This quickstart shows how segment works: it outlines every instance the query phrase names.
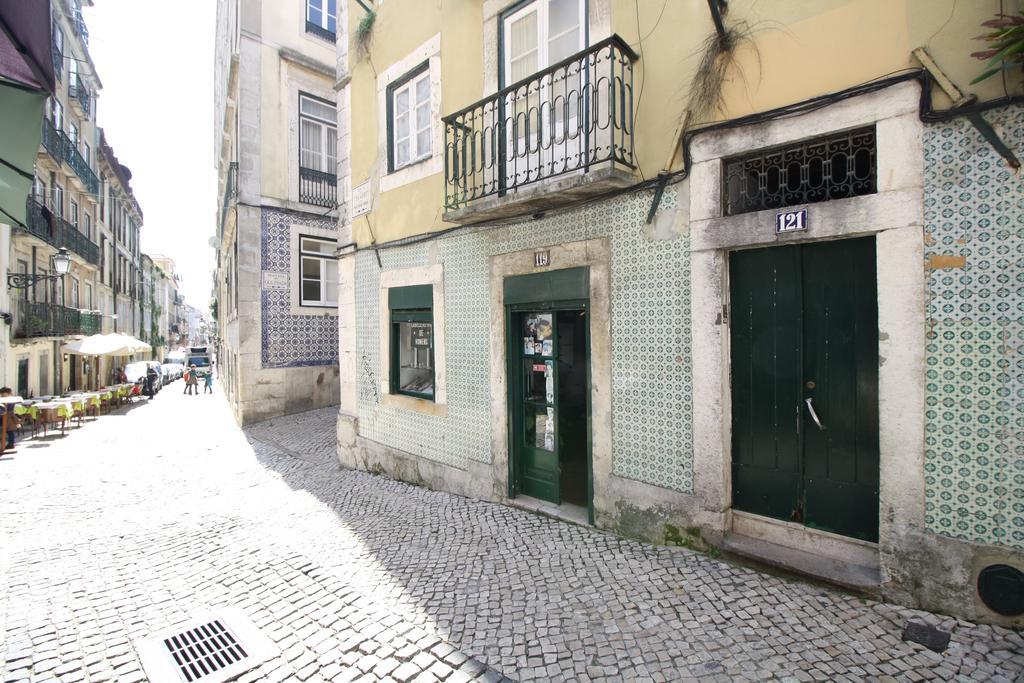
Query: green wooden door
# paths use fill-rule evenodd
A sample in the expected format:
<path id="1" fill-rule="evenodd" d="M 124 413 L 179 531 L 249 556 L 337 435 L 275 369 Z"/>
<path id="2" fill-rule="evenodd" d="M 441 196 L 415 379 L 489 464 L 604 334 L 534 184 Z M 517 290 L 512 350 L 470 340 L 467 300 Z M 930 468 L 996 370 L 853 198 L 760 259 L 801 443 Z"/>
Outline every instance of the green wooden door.
<path id="1" fill-rule="evenodd" d="M 517 387 L 513 394 L 515 403 L 514 443 L 519 489 L 524 494 L 557 504 L 561 504 L 558 421 L 558 342 L 554 311 L 513 313 L 513 328 L 511 345 L 518 349 L 512 368 L 518 368 Z"/>
<path id="2" fill-rule="evenodd" d="M 879 464 L 878 453 L 877 307 L 874 239 L 868 238 L 736 252 L 730 262 L 733 420 L 733 506 L 740 509 L 870 541 L 877 541 Z"/>

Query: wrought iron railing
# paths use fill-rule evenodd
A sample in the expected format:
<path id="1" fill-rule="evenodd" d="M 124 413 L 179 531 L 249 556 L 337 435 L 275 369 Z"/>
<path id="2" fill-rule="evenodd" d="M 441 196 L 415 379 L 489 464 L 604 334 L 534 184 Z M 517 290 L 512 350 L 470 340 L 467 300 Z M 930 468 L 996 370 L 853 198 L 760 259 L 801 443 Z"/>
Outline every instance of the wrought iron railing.
<path id="1" fill-rule="evenodd" d="M 98 179 L 78 150 L 76 142 L 71 140 L 64 132 L 58 130 L 58 135 L 61 139 L 64 158 L 65 161 L 82 181 L 86 185 L 87 191 L 94 195 L 98 195 L 99 185 Z"/>
<path id="2" fill-rule="evenodd" d="M 102 317 L 99 313 L 82 311 L 80 315 L 80 333 L 87 335 L 96 334 L 101 332 L 102 322 Z"/>
<path id="3" fill-rule="evenodd" d="M 445 208 L 454 209 L 488 195 L 502 195 L 532 183 L 571 172 L 589 170 L 592 165 L 609 162 L 633 168 L 633 64 L 639 57 L 617 34 L 606 39 L 457 112 L 445 116 Z"/>
<path id="4" fill-rule="evenodd" d="M 60 136 L 52 121 L 44 117 L 42 127 L 42 143 L 44 147 L 54 160 L 59 164 L 63 161 L 63 144 Z"/>
<path id="5" fill-rule="evenodd" d="M 725 216 L 871 194 L 876 193 L 876 138 L 874 126 L 780 147 L 762 150 L 725 160 L 722 190 Z"/>
<path id="6" fill-rule="evenodd" d="M 80 76 L 76 76 L 74 81 L 69 84 L 69 96 L 73 97 L 77 99 L 86 115 L 90 114 L 90 102 L 91 96 L 89 90 L 83 82 Z"/>
<path id="7" fill-rule="evenodd" d="M 86 236 L 61 217 L 53 213 L 41 203 L 29 196 L 26 206 L 27 220 L 24 228 L 19 226 L 15 229 L 27 232 L 56 247 L 66 247 L 80 256 L 88 262 L 97 265 L 99 264 L 99 247 Z"/>
<path id="8" fill-rule="evenodd" d="M 333 208 L 336 206 L 337 188 L 337 179 L 336 175 L 312 169 L 300 167 L 299 172 L 299 193 L 300 201 L 304 203 Z"/>
<path id="9" fill-rule="evenodd" d="M 63 328 L 63 316 L 59 305 L 42 302 L 36 302 L 23 299 L 12 300 L 15 316 L 13 335 L 16 338 L 26 338 L 50 336 L 61 336 Z"/>
<path id="10" fill-rule="evenodd" d="M 84 45 L 88 46 L 89 37 L 89 33 L 84 21 L 81 6 L 81 2 L 77 0 L 69 0 L 67 3 L 68 13 L 77 33 L 78 33 Z"/>
<path id="11" fill-rule="evenodd" d="M 237 184 L 238 162 L 230 162 L 225 181 L 225 187 L 221 215 L 219 235 L 223 235 L 228 210 L 232 202 L 237 196 L 238 191 Z"/>
<path id="12" fill-rule="evenodd" d="M 307 20 L 306 23 L 306 32 L 314 34 L 332 42 L 336 42 L 336 34 L 326 29 L 319 25 Z"/>

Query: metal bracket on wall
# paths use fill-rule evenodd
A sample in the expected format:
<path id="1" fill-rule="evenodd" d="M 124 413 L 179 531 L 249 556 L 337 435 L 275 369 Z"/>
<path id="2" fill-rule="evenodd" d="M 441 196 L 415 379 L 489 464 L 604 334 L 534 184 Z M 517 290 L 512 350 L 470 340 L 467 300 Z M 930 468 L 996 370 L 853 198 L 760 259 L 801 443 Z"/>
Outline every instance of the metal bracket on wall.
<path id="1" fill-rule="evenodd" d="M 919 47 L 912 51 L 914 56 L 934 78 L 940 87 L 953 102 L 953 110 L 973 103 L 977 98 L 973 95 L 965 96 L 940 68 L 937 64 L 923 47 Z M 1021 163 L 1010 148 L 1004 143 L 989 123 L 978 113 L 972 113 L 965 116 L 992 147 L 1007 163 L 1014 170 L 1020 169 Z"/>

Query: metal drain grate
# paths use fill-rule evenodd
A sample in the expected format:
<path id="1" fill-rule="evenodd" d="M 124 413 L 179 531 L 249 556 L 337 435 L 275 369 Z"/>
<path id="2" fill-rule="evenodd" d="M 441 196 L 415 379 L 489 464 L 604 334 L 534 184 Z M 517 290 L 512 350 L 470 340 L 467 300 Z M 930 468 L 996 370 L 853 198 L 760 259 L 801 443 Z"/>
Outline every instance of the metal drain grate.
<path id="1" fill-rule="evenodd" d="M 276 647 L 240 610 L 229 607 L 182 625 L 156 633 L 137 644 L 136 648 L 150 683 L 220 683 L 231 680 L 242 674 L 255 668 L 277 653 Z"/>
<path id="2" fill-rule="evenodd" d="M 231 632 L 218 619 L 164 639 L 164 643 L 179 668 L 179 672 L 185 679 L 186 683 L 191 683 L 236 663 L 249 656 Z"/>

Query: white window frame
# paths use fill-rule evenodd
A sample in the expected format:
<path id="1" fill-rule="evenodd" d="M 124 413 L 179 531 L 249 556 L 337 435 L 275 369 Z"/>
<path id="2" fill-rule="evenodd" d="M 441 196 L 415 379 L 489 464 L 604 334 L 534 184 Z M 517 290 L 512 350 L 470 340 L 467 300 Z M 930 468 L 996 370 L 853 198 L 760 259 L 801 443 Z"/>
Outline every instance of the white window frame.
<path id="1" fill-rule="evenodd" d="M 337 246 L 337 240 L 299 234 L 299 250 L 298 254 L 299 268 L 298 284 L 300 305 L 304 307 L 338 308 L 337 295 L 338 266 L 337 261 L 330 253 L 306 251 L 302 248 L 304 240 L 319 242 L 330 246 L 333 253 Z M 307 300 L 304 295 L 304 285 L 307 280 L 313 281 L 305 276 L 304 266 L 307 261 L 319 263 L 319 278 L 321 298 L 317 300 Z M 327 272 L 330 263 L 334 263 L 335 273 L 335 284 L 333 288 L 328 286 Z"/>
<path id="2" fill-rule="evenodd" d="M 53 124 L 55 129 L 62 131 L 64 123 L 64 117 L 63 106 L 60 101 L 56 96 L 51 96 L 51 121 Z"/>
<path id="3" fill-rule="evenodd" d="M 393 89 L 389 87 L 390 95 L 390 116 L 389 127 L 391 134 L 392 166 L 388 172 L 393 172 L 428 159 L 433 155 L 431 104 L 432 99 L 429 63 L 427 63 L 398 87 Z M 400 138 L 398 130 L 399 117 L 406 116 L 408 121 L 405 137 Z M 398 155 L 399 144 L 404 141 L 408 144 L 408 158 L 399 162 Z M 418 112 L 425 109 L 427 113 L 427 123 L 424 128 L 417 125 Z M 398 104 L 399 97 L 404 94 L 407 96 L 407 109 L 399 113 Z M 422 132 L 428 133 L 426 149 L 419 149 L 419 137 Z M 420 83 L 426 83 L 426 98 L 421 101 L 418 96 Z"/>
<path id="4" fill-rule="evenodd" d="M 81 291 L 79 279 L 73 276 L 71 278 L 71 307 L 75 309 L 81 309 Z"/>
<path id="5" fill-rule="evenodd" d="M 431 156 L 419 163 L 410 164 L 389 173 L 384 164 L 379 176 L 379 192 L 384 193 L 443 172 L 444 129 L 441 121 L 442 111 L 441 95 L 442 91 L 440 47 L 440 34 L 435 34 L 401 59 L 393 63 L 379 73 L 377 80 L 378 155 L 380 159 L 388 159 L 388 152 L 390 129 L 388 118 L 390 86 L 412 72 L 420 65 L 427 61 L 430 82 Z"/>
<path id="6" fill-rule="evenodd" d="M 321 106 L 337 107 L 332 103 L 324 101 L 319 98 L 300 92 L 299 97 L 299 167 L 337 176 L 337 127 L 335 119 L 328 119 L 303 111 L 303 102 L 307 101 Z M 321 131 L 321 148 L 317 150 L 309 150 L 310 155 L 314 153 L 318 156 L 320 168 L 304 163 L 304 158 L 307 153 L 302 132 L 304 124 L 317 125 Z M 332 145 L 329 140 L 333 132 L 334 140 Z"/>
<path id="7" fill-rule="evenodd" d="M 69 222 L 77 229 L 79 226 L 79 205 L 77 201 L 72 198 L 69 202 Z"/>
<path id="8" fill-rule="evenodd" d="M 329 11 L 329 3 L 333 0 L 306 0 L 306 21 L 316 25 L 326 31 L 337 35 L 337 2 L 340 0 L 335 0 L 335 10 L 333 15 Z M 321 14 L 321 22 L 317 23 L 311 19 L 311 6 L 314 1 L 319 2 L 320 6 L 319 10 Z M 335 27 L 333 31 L 330 27 L 330 19 L 334 20 Z"/>
<path id="9" fill-rule="evenodd" d="M 94 292 L 92 283 L 86 282 L 85 285 L 85 302 L 87 306 L 87 310 L 94 310 Z"/>

